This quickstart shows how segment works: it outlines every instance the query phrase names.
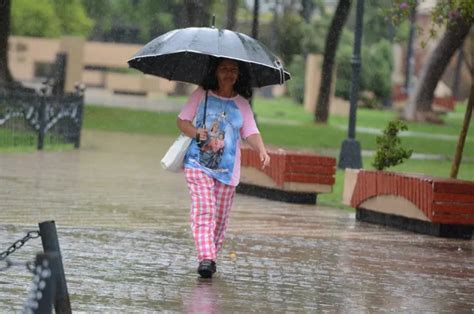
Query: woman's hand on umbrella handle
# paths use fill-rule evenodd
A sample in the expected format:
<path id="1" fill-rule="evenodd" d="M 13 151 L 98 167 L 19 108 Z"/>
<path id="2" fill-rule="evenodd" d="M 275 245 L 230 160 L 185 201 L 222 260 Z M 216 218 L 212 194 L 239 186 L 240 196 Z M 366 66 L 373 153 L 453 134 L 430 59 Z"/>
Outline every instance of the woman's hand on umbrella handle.
<path id="1" fill-rule="evenodd" d="M 262 170 L 269 166 L 270 162 L 270 157 L 266 151 L 262 151 L 264 152 L 260 152 L 260 159 L 262 163 Z"/>
<path id="2" fill-rule="evenodd" d="M 207 140 L 208 132 L 206 128 L 197 128 L 196 135 L 195 134 L 196 140 L 199 143 Z"/>

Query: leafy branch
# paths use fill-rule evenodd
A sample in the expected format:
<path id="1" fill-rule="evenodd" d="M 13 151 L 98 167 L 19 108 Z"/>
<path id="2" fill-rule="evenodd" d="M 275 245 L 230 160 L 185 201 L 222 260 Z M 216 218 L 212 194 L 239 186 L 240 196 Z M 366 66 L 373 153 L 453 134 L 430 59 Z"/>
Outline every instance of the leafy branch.
<path id="1" fill-rule="evenodd" d="M 402 121 L 398 120 L 389 122 L 386 128 L 381 136 L 377 136 L 376 139 L 377 148 L 374 161 L 372 164 L 377 170 L 383 170 L 389 167 L 397 165 L 403 163 L 404 160 L 409 158 L 414 150 L 407 150 L 401 147 L 401 141 L 398 135 L 399 131 L 408 129 L 406 124 Z"/>

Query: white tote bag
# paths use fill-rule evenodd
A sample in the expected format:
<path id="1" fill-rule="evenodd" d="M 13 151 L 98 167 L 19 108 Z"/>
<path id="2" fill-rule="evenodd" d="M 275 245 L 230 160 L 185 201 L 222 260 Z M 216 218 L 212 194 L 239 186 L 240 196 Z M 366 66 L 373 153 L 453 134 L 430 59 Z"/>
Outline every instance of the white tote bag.
<path id="1" fill-rule="evenodd" d="M 163 158 L 162 157 L 161 164 L 164 169 L 173 172 L 180 172 L 183 167 L 183 163 L 186 152 L 192 140 L 191 138 L 181 133 L 179 136 L 170 147 Z"/>
<path id="2" fill-rule="evenodd" d="M 193 138 L 191 138 L 182 133 L 181 133 L 175 141 L 168 150 L 163 158 L 162 157 L 161 164 L 164 169 L 173 172 L 180 172 L 183 168 L 184 158 L 188 148 Z M 203 125 L 205 125 L 205 120 L 207 108 L 208 90 L 206 90 L 205 98 L 204 111 L 204 118 Z M 193 121 L 193 125 L 196 125 L 197 116 L 195 116 Z"/>

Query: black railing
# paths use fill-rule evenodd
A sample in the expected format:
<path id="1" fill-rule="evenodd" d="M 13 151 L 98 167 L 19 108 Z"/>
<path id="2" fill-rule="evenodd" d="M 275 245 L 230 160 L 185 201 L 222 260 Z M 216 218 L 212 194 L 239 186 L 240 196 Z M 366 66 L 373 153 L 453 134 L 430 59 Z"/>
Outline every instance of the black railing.
<path id="1" fill-rule="evenodd" d="M 80 144 L 80 137 L 82 125 L 82 118 L 84 103 L 84 89 L 78 85 L 74 93 L 53 94 L 51 85 L 46 84 L 39 92 L 26 92 L 19 90 L 10 90 L 6 89 L 0 90 L 0 147 L 29 146 L 36 146 L 39 150 L 43 149 L 45 145 L 50 145 L 73 144 L 75 148 L 79 148 Z"/>

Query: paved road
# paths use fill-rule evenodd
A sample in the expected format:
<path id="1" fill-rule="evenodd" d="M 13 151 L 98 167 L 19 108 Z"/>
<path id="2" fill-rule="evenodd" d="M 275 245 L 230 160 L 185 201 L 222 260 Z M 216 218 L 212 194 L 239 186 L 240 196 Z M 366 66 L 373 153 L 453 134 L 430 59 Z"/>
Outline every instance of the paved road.
<path id="1" fill-rule="evenodd" d="M 159 159 L 173 139 L 115 133 L 84 131 L 81 150 L 58 152 L 0 153 L 0 252 L 31 229 L 36 231 L 38 222 L 53 219 L 57 224 L 73 310 L 88 312 L 179 312 L 202 313 L 251 312 L 318 312 L 369 313 L 389 312 L 472 313 L 474 309 L 474 241 L 440 239 L 356 222 L 353 213 L 311 205 L 298 205 L 275 202 L 241 195 L 237 195 L 225 246 L 219 258 L 217 276 L 211 280 L 197 280 L 194 250 L 187 224 L 188 196 L 182 175 L 170 174 L 160 169 Z M 17 266 L 0 273 L 0 312 L 20 311 L 31 281 L 31 276 L 23 267 Z M 11 256 L 13 261 L 23 263 L 32 259 L 35 253 L 41 250 L 40 240 L 34 239 Z"/>

